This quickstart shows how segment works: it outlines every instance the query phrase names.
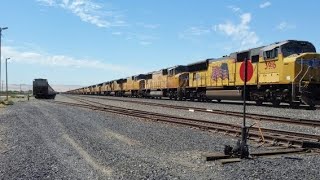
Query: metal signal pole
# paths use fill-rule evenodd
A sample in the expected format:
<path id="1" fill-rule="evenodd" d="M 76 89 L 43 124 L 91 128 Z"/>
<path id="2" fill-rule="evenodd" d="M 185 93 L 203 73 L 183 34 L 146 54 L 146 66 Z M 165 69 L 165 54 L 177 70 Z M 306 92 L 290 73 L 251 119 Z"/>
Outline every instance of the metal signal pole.
<path id="1" fill-rule="evenodd" d="M 244 77 L 244 81 L 243 96 L 243 121 L 242 132 L 241 145 L 240 149 L 241 155 L 240 153 L 241 158 L 248 158 L 249 156 L 249 152 L 247 143 L 248 133 L 248 128 L 246 126 L 246 98 L 247 80 L 247 71 L 248 61 L 249 60 L 245 59 Z"/>
<path id="2" fill-rule="evenodd" d="M 244 83 L 243 98 L 243 127 L 247 126 L 246 125 L 246 94 L 247 78 L 247 69 L 248 63 L 246 59 L 245 60 L 245 65 L 244 72 L 245 70 L 244 74 L 245 78 L 244 76 Z"/>
<path id="3" fill-rule="evenodd" d="M 6 100 L 8 101 L 9 100 L 8 97 L 8 79 L 7 66 L 7 61 L 11 58 L 6 58 L 5 62 L 6 64 Z"/>
<path id="4" fill-rule="evenodd" d="M 246 125 L 246 101 L 247 95 L 246 97 L 247 91 L 248 71 L 248 60 L 246 59 L 244 59 L 244 63 L 243 61 L 240 68 L 240 76 L 243 81 L 244 81 L 243 92 L 242 97 L 243 95 L 243 125 L 241 128 L 241 139 L 239 139 L 235 147 L 233 147 L 229 145 L 225 145 L 224 152 L 225 155 L 232 157 L 249 158 L 249 149 L 247 144 L 248 132 L 248 128 Z M 251 67 L 251 62 L 250 65 Z M 250 72 L 251 74 L 251 69 Z M 244 64 L 244 68 L 243 66 Z M 243 76 L 244 74 L 244 78 Z"/>

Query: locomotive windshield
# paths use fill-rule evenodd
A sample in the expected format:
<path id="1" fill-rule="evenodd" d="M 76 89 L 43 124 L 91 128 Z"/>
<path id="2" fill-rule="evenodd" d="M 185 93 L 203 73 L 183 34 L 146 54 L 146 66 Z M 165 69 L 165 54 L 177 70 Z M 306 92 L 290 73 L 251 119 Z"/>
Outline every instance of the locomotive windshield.
<path id="1" fill-rule="evenodd" d="M 298 54 L 308 52 L 316 52 L 316 50 L 314 46 L 311 43 L 307 42 L 296 41 L 294 42 L 290 42 L 282 46 L 282 52 L 284 57 L 290 56 L 290 55 L 294 54 Z"/>

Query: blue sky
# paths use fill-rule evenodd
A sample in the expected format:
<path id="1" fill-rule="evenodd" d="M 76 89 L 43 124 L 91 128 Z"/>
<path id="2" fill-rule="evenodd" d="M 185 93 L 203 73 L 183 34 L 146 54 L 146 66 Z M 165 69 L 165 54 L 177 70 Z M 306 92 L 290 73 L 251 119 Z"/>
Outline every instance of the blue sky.
<path id="1" fill-rule="evenodd" d="M 218 57 L 229 54 L 234 51 L 245 49 L 288 39 L 308 40 L 314 44 L 318 51 L 320 38 L 320 26 L 317 15 L 320 1 L 315 0 L 303 1 L 278 0 L 280 1 L 238 0 L 213 1 L 209 0 L 190 0 L 186 1 L 170 0 L 157 1 L 153 0 L 51 0 L 2 0 L 0 8 L 0 27 L 10 27 L 3 32 L 2 43 L 2 59 L 11 56 L 12 60 L 9 65 L 9 75 L 10 83 L 19 83 L 31 84 L 32 80 L 39 77 L 48 78 L 51 84 L 78 85 L 84 86 L 132 75 L 151 71 L 180 64 L 186 64 L 203 59 Z"/>

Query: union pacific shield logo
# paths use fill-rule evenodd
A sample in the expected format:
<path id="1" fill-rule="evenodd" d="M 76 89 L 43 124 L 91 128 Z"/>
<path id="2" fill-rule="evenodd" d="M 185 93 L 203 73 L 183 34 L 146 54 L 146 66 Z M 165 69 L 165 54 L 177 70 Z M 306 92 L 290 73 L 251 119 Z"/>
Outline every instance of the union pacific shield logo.
<path id="1" fill-rule="evenodd" d="M 220 79 L 225 80 L 225 79 L 229 79 L 228 66 L 228 64 L 226 63 L 222 63 L 221 66 L 213 66 L 212 69 L 212 74 L 211 78 L 216 81 L 220 78 Z"/>

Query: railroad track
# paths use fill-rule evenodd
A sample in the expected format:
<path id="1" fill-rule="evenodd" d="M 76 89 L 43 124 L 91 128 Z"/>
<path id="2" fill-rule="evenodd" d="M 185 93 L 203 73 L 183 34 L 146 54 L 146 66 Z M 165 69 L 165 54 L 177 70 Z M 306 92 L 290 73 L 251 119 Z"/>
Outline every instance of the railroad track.
<path id="1" fill-rule="evenodd" d="M 64 105 L 80 107 L 89 109 L 118 114 L 134 117 L 150 120 L 176 124 L 189 126 L 190 127 L 194 127 L 205 130 L 216 132 L 220 132 L 231 135 L 236 136 L 240 136 L 241 132 L 241 126 L 233 124 L 202 120 L 180 117 L 163 114 L 144 111 L 132 109 L 113 106 L 100 103 L 93 101 L 76 98 L 70 98 L 76 100 L 82 104 L 76 103 L 65 102 L 59 101 L 52 101 L 55 103 Z M 287 146 L 300 147 L 313 146 L 320 147 L 320 136 L 316 135 L 294 132 L 263 128 L 254 127 L 250 127 L 249 134 L 249 139 L 259 142 L 263 141 L 266 143 L 270 143 L 273 145 Z"/>
<path id="2" fill-rule="evenodd" d="M 211 109 L 201 108 L 172 105 L 165 104 L 150 102 L 146 102 L 131 100 L 127 100 L 110 98 L 92 97 L 87 97 L 86 95 L 86 98 L 90 98 L 105 99 L 114 101 L 125 102 L 134 103 L 144 105 L 149 105 L 158 107 L 162 107 L 176 109 L 184 110 L 201 112 L 215 114 L 226 115 L 236 117 L 243 117 L 243 113 L 241 112 L 227 111 L 223 110 Z M 246 113 L 246 117 L 250 119 L 261 121 L 266 121 L 273 122 L 290 124 L 306 126 L 313 127 L 320 127 L 320 122 L 319 120 L 315 120 L 298 118 L 280 117 L 276 116 L 257 114 L 251 113 Z"/>

